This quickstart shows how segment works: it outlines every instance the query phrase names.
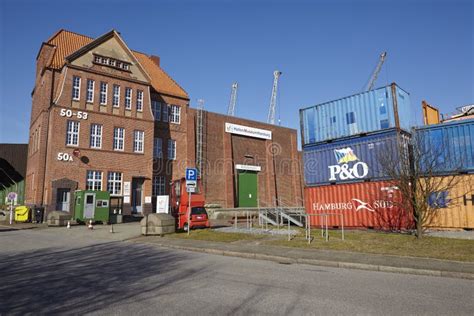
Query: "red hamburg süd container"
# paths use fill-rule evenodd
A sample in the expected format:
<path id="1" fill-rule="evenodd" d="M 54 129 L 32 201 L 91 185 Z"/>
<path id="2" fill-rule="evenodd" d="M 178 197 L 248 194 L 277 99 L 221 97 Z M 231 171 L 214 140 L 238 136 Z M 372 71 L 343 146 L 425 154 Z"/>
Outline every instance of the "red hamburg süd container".
<path id="1" fill-rule="evenodd" d="M 377 182 L 368 182 L 310 187 L 305 187 L 305 206 L 307 214 L 328 214 L 328 227 L 341 227 L 344 223 L 344 227 L 353 228 L 370 228 L 388 230 L 403 230 L 413 228 L 413 223 L 411 212 L 403 209 L 401 195 L 397 187 L 386 181 L 381 181 Z M 311 226 L 321 226 L 325 216 L 310 216 L 310 220 Z M 340 214 L 343 214 L 343 224 Z"/>

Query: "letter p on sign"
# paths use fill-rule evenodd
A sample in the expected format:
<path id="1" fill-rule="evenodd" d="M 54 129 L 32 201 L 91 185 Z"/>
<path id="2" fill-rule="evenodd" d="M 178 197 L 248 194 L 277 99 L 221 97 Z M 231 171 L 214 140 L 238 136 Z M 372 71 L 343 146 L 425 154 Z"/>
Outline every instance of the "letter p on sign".
<path id="1" fill-rule="evenodd" d="M 186 175 L 185 180 L 197 180 L 197 169 L 195 168 L 187 168 L 186 171 Z"/>

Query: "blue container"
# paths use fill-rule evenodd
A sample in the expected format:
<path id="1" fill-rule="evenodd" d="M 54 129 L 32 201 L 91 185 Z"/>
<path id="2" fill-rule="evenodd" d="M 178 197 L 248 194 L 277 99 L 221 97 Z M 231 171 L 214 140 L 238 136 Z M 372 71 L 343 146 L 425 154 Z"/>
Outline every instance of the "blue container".
<path id="1" fill-rule="evenodd" d="M 462 173 L 470 173 L 474 172 L 474 119 L 470 119 L 414 128 L 414 137 L 413 142 L 419 143 L 420 152 L 423 157 L 420 164 L 424 172 L 430 173 L 432 172 L 441 174 Z"/>
<path id="2" fill-rule="evenodd" d="M 320 143 L 335 139 L 373 132 L 386 129 L 397 128 L 409 131 L 412 125 L 413 119 L 413 115 L 411 112 L 409 94 L 394 83 L 388 86 L 365 92 L 329 102 L 313 106 L 300 110 L 300 120 L 302 135 L 302 142 L 303 146 L 310 144 Z"/>
<path id="3" fill-rule="evenodd" d="M 303 147 L 303 153 L 304 173 L 306 186 L 311 186 L 324 185 L 334 183 L 357 182 L 372 180 L 380 180 L 389 178 L 384 173 L 380 162 L 388 153 L 397 155 L 400 148 L 399 141 L 406 145 L 409 141 L 409 134 L 392 129 L 388 131 L 372 134 L 366 136 L 354 137 L 327 143 L 319 144 Z"/>

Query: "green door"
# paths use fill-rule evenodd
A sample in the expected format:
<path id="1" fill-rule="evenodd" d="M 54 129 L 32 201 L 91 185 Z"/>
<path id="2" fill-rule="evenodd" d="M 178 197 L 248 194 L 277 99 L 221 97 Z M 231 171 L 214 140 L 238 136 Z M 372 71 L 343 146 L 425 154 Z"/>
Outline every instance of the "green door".
<path id="1" fill-rule="evenodd" d="M 238 172 L 238 207 L 257 207 L 257 173 L 249 171 Z"/>

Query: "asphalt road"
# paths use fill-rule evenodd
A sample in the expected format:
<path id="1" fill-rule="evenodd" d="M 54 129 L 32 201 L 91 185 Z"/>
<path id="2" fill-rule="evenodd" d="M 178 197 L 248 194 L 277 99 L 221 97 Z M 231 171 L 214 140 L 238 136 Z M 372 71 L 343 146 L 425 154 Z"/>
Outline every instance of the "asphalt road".
<path id="1" fill-rule="evenodd" d="M 0 315 L 21 314 L 45 314 L 184 315 L 264 314 L 281 315 L 335 314 L 420 315 L 474 315 L 474 281 L 465 280 L 319 267 L 306 265 L 288 265 L 271 262 L 164 249 L 155 246 L 130 242 L 108 241 L 86 236 L 80 237 L 63 234 L 53 230 L 0 231 Z"/>

